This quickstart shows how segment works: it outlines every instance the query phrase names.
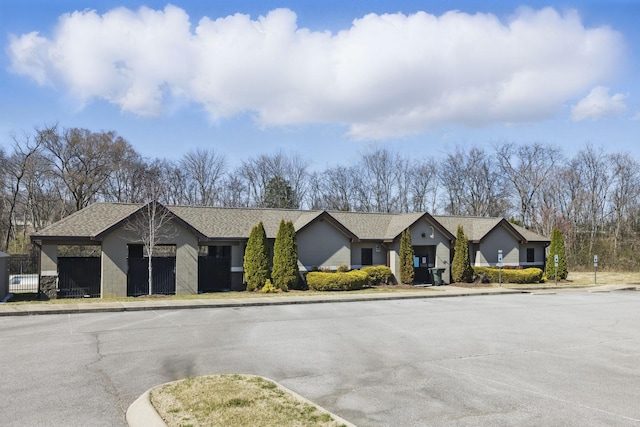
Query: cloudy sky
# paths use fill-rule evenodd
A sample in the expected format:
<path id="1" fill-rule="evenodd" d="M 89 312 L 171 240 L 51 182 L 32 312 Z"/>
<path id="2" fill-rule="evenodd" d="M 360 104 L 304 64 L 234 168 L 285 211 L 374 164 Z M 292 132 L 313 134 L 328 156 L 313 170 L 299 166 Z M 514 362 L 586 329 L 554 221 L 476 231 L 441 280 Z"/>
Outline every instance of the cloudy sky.
<path id="1" fill-rule="evenodd" d="M 320 168 L 350 162 L 372 144 L 424 156 L 440 156 L 457 146 L 489 147 L 502 142 L 557 144 L 569 156 L 588 142 L 609 151 L 627 151 L 640 160 L 640 26 L 640 2 L 629 0 L 556 1 L 551 2 L 374 0 L 360 1 L 214 1 L 177 0 L 171 3 L 155 1 L 6 0 L 0 7 L 3 49 L 0 64 L 0 144 L 9 145 L 12 134 L 57 121 L 61 126 L 117 131 L 145 156 L 177 158 L 192 148 L 213 147 L 233 164 L 252 155 L 281 151 L 299 153 Z"/>

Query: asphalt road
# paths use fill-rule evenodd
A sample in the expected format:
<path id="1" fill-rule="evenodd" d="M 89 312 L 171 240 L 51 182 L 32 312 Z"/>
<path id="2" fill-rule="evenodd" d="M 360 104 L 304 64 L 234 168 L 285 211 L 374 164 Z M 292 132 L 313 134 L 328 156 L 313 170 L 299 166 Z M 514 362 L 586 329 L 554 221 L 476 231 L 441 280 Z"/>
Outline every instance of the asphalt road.
<path id="1" fill-rule="evenodd" d="M 545 426 L 613 426 L 640 425 L 640 292 L 623 291 L 607 293 L 570 292 L 551 295 L 506 295 L 304 305 L 12 317 L 0 318 L 0 424 L 6 426 L 125 426 L 124 414 L 128 406 L 147 389 L 161 383 L 189 376 L 224 373 L 244 373 L 268 376 L 359 426 Z"/>

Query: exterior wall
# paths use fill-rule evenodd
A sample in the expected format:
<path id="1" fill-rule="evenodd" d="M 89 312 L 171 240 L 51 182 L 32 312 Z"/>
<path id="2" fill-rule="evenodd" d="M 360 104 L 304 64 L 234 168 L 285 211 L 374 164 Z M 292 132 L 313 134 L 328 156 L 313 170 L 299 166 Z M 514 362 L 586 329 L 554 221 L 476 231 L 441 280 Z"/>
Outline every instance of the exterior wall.
<path id="1" fill-rule="evenodd" d="M 524 267 L 535 267 L 544 268 L 546 255 L 545 250 L 546 246 L 545 243 L 527 243 L 520 248 L 520 265 Z M 534 262 L 527 262 L 527 249 L 532 248 L 534 249 Z"/>
<path id="2" fill-rule="evenodd" d="M 43 244 L 41 247 L 40 266 L 40 270 L 42 275 L 52 275 L 50 274 L 44 274 L 50 272 L 55 272 L 55 275 L 57 275 L 57 244 Z"/>
<path id="3" fill-rule="evenodd" d="M 353 269 L 358 269 L 362 267 L 361 263 L 362 257 L 361 259 L 362 249 L 365 248 L 372 248 L 372 265 L 387 265 L 387 251 L 385 247 L 380 243 L 372 242 L 366 242 L 364 243 L 351 243 L 351 256 L 350 267 Z"/>
<path id="4" fill-rule="evenodd" d="M 120 228 L 104 237 L 102 245 L 101 297 L 127 297 L 128 248 L 128 244 L 141 244 L 141 239 L 132 232 L 123 228 Z M 159 244 L 167 244 L 176 245 L 176 294 L 197 294 L 198 260 L 198 242 L 196 236 L 180 226 L 172 225 L 163 233 L 167 237 L 160 239 Z"/>
<path id="5" fill-rule="evenodd" d="M 497 227 L 482 240 L 475 255 L 475 266 L 496 266 L 498 259 L 498 250 L 502 250 L 503 260 L 503 266 L 518 266 L 520 261 L 519 241 L 503 227 Z M 526 250 L 525 255 L 526 258 Z"/>
<path id="6" fill-rule="evenodd" d="M 187 294 L 198 294 L 198 240 L 196 236 L 182 227 L 178 226 L 178 234 L 173 241 L 176 245 L 176 295 Z"/>
<path id="7" fill-rule="evenodd" d="M 433 261 L 435 267 L 445 269 L 442 275 L 442 279 L 446 285 L 450 282 L 450 241 L 426 220 L 422 220 L 413 225 L 410 230 L 412 246 L 430 246 L 435 248 L 435 258 Z M 388 245 L 389 257 L 389 266 L 397 281 L 400 282 L 400 262 L 399 258 L 400 244 L 400 236 L 392 243 Z"/>
<path id="8" fill-rule="evenodd" d="M 128 244 L 139 240 L 132 232 L 122 229 L 118 229 L 108 235 L 103 239 L 102 244 L 101 279 L 101 297 L 127 297 L 128 248 Z"/>
<path id="9" fill-rule="evenodd" d="M 41 247 L 40 266 L 39 289 L 43 298 L 48 299 L 53 299 L 57 298 L 57 281 L 58 277 L 57 260 L 57 244 L 43 244 Z"/>
<path id="10" fill-rule="evenodd" d="M 335 269 L 341 265 L 351 265 L 351 244 L 350 239 L 339 231 L 327 221 L 319 221 L 309 225 L 301 232 L 297 234 L 298 254 L 299 261 L 308 271 L 314 266 Z"/>

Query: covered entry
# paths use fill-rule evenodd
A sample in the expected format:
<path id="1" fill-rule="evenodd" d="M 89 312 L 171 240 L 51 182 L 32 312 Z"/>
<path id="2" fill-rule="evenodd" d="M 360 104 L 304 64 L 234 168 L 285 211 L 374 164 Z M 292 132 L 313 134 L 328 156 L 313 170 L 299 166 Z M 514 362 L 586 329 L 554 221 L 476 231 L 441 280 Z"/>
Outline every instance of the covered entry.
<path id="1" fill-rule="evenodd" d="M 413 246 L 414 254 L 414 284 L 433 284 L 434 282 L 430 269 L 434 267 L 436 246 Z"/>
<path id="2" fill-rule="evenodd" d="M 152 288 L 149 292 L 148 273 L 148 257 L 144 257 L 144 249 L 143 245 L 133 244 L 128 246 L 128 259 L 127 292 L 127 296 L 136 296 L 154 294 L 174 295 L 176 291 L 176 281 L 175 268 L 176 264 L 175 245 L 157 246 L 154 251 L 152 259 Z"/>
<path id="3" fill-rule="evenodd" d="M 201 293 L 227 291 L 231 289 L 231 246 L 201 246 L 199 251 L 198 264 L 198 292 Z"/>

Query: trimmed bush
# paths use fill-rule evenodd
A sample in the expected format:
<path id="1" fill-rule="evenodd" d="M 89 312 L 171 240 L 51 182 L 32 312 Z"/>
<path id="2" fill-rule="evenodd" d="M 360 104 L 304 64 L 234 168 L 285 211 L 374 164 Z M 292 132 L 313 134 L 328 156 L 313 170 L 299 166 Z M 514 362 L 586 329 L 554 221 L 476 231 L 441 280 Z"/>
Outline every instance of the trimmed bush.
<path id="1" fill-rule="evenodd" d="M 293 222 L 281 220 L 274 245 L 274 249 L 273 266 L 271 274 L 271 278 L 274 286 L 284 291 L 294 288 L 298 282 L 298 258 L 296 237 Z"/>
<path id="2" fill-rule="evenodd" d="M 309 289 L 319 291 L 344 291 L 361 289 L 369 283 L 369 276 L 366 272 L 359 270 L 354 270 L 347 272 L 337 272 L 333 273 L 321 272 L 309 272 L 306 276 L 307 284 Z"/>
<path id="3" fill-rule="evenodd" d="M 361 271 L 365 272 L 369 277 L 370 285 L 390 284 L 390 280 L 392 276 L 392 272 L 390 268 L 386 266 L 369 266 L 361 268 Z"/>
<path id="4" fill-rule="evenodd" d="M 556 276 L 555 263 L 554 259 L 556 254 L 558 255 L 558 262 L 557 277 L 559 280 L 563 280 L 567 278 L 568 274 L 564 238 L 561 231 L 557 227 L 552 230 L 551 240 L 548 252 L 548 258 L 546 264 L 546 275 L 549 280 L 555 280 Z"/>
<path id="5" fill-rule="evenodd" d="M 465 282 L 468 283 L 473 281 L 474 270 L 472 268 L 470 264 L 469 250 L 468 241 L 466 237 L 462 226 L 458 224 L 456 242 L 454 248 L 454 255 L 451 267 L 452 281 L 459 283 Z"/>
<path id="6" fill-rule="evenodd" d="M 249 237 L 245 251 L 243 264 L 245 281 L 247 291 L 251 291 L 260 290 L 265 283 L 269 276 L 269 250 L 267 246 L 267 240 L 265 231 L 262 221 L 252 229 Z"/>
<path id="7" fill-rule="evenodd" d="M 269 279 L 267 279 L 263 287 L 262 286 L 261 292 L 266 293 L 276 293 L 278 290 L 272 283 Z"/>
<path id="8" fill-rule="evenodd" d="M 502 282 L 507 283 L 523 284 L 534 283 L 538 283 L 543 281 L 543 271 L 538 268 L 528 268 L 524 269 L 502 269 Z M 488 278 L 488 281 L 496 283 L 499 282 L 500 269 L 492 267 L 472 267 L 476 275 Z"/>
<path id="9" fill-rule="evenodd" d="M 402 233 L 400 243 L 400 251 L 399 255 L 400 259 L 400 279 L 403 284 L 413 284 L 415 272 L 414 267 L 414 253 L 409 229 L 405 229 Z"/>

